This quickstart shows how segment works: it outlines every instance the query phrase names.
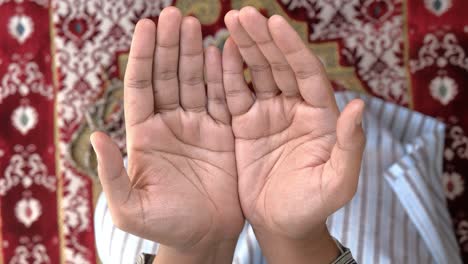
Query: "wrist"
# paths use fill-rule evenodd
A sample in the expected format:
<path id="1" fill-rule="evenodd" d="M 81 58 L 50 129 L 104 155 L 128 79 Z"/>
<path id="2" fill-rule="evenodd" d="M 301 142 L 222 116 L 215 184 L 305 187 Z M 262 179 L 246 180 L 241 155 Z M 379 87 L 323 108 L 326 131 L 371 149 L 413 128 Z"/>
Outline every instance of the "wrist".
<path id="1" fill-rule="evenodd" d="M 307 236 L 303 238 L 294 238 L 281 234 L 276 234 L 263 230 L 258 230 L 254 229 L 257 238 L 268 263 L 271 264 L 281 263 L 310 264 L 314 263 L 321 264 L 326 264 L 331 263 L 336 260 L 340 253 L 339 248 L 330 234 L 325 224 L 316 229 Z"/>
<path id="2" fill-rule="evenodd" d="M 198 246 L 193 248 L 187 249 L 179 249 L 160 245 L 158 252 L 155 259 L 153 263 L 156 264 L 167 264 L 177 263 L 192 264 L 231 264 L 233 259 L 234 251 L 238 240 L 226 240 L 221 242 L 214 244 Z"/>

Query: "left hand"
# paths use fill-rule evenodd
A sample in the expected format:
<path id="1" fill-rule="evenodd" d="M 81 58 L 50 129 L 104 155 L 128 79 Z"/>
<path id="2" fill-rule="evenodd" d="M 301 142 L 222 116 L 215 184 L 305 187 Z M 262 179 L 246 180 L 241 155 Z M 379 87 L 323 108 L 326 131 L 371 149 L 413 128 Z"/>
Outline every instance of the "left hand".
<path id="1" fill-rule="evenodd" d="M 305 45 L 291 26 L 281 16 L 273 16 L 268 20 L 252 7 L 247 7 L 239 11 L 230 11 L 225 18 L 225 22 L 231 34 L 225 45 L 223 55 L 224 83 L 228 105 L 233 117 L 232 126 L 235 138 L 240 200 L 243 212 L 256 232 L 272 234 L 294 240 L 306 239 L 315 236 L 324 229 L 327 217 L 348 202 L 353 196 L 356 190 L 365 140 L 361 124 L 364 105 L 361 100 L 355 100 L 349 103 L 341 114 L 337 107 L 330 82 L 320 61 Z M 243 78 L 243 58 L 251 71 L 255 97 L 250 91 Z"/>

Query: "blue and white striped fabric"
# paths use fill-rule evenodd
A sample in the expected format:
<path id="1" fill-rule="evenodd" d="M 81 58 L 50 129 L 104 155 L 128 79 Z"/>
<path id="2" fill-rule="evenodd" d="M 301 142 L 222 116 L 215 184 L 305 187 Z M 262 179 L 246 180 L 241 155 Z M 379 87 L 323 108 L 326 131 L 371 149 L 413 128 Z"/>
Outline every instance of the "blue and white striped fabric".
<path id="1" fill-rule="evenodd" d="M 341 109 L 352 99 L 360 97 L 366 102 L 366 110 L 363 123 L 366 133 L 367 141 L 357 193 L 351 202 L 330 217 L 328 223 L 331 234 L 351 251 L 358 263 L 444 263 L 455 264 L 462 263 L 446 204 L 442 186 L 442 156 L 444 137 L 444 125 L 437 120 L 381 100 L 350 92 L 342 92 L 335 95 Z M 140 253 L 156 254 L 157 244 L 126 233 L 114 227 L 104 196 L 101 194 L 95 212 L 95 230 L 98 253 L 103 263 L 133 263 Z M 240 264 L 262 264 L 266 262 L 262 255 L 251 226 L 246 224 L 237 245 L 233 263 Z"/>

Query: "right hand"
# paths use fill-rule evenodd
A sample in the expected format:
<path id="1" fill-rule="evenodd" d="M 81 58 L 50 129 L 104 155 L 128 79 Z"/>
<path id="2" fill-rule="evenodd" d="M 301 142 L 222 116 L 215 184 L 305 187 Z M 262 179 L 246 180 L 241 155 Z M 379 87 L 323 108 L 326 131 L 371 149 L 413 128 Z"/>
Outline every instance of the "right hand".
<path id="1" fill-rule="evenodd" d="M 236 242 L 244 223 L 237 190 L 237 175 L 230 115 L 225 102 L 222 81 L 221 54 L 214 46 L 207 49 L 204 63 L 200 21 L 192 17 L 183 18 L 179 10 L 169 6 L 161 12 L 157 28 L 151 20 L 142 20 L 136 26 L 125 77 L 124 98 L 125 120 L 129 166 L 128 173 L 123 166 L 122 157 L 116 145 L 102 132 L 93 133 L 91 140 L 97 154 L 99 175 L 114 223 L 120 229 L 178 250 L 196 250 L 215 246 L 226 241 Z M 207 85 L 207 96 L 205 90 L 205 81 Z"/>

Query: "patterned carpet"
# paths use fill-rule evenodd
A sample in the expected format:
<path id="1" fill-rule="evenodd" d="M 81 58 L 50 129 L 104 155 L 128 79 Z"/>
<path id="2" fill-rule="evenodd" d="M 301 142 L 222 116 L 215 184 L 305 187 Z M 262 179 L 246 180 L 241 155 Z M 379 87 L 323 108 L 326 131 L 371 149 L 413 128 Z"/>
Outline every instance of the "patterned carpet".
<path id="1" fill-rule="evenodd" d="M 0 0 L 0 222 L 0 263 L 97 263 L 92 224 L 93 205 L 100 189 L 95 170 L 96 161 L 89 142 L 89 133 L 97 129 L 108 131 L 124 150 L 125 146 L 122 113 L 122 83 L 132 31 L 138 19 L 145 17 L 156 18 L 164 6 L 176 5 L 186 14 L 191 14 L 199 18 L 203 25 L 204 42 L 222 47 L 228 33 L 223 24 L 223 16 L 228 10 L 250 5 L 258 7 L 265 15 L 280 14 L 288 18 L 314 51 L 322 58 L 336 89 L 349 89 L 368 93 L 438 118 L 447 124 L 443 182 L 455 232 L 465 259 L 468 264 L 468 194 L 465 190 L 468 179 L 468 21 L 465 17 L 468 1 L 456 0 L 212 0 L 199 1 L 177 0 Z"/>

